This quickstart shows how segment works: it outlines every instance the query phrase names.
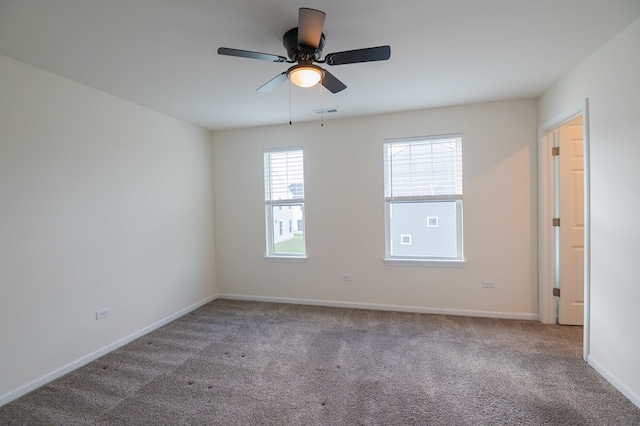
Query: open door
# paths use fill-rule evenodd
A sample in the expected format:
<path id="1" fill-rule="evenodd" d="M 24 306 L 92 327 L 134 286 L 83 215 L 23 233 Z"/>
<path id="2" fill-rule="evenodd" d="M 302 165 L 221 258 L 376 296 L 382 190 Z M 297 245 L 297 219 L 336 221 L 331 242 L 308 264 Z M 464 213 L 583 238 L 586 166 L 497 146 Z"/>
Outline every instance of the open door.
<path id="1" fill-rule="evenodd" d="M 559 216 L 560 220 L 555 222 L 556 230 L 559 234 L 558 279 L 556 285 L 559 289 L 558 316 L 558 323 L 565 325 L 584 325 L 584 236 L 585 232 L 584 219 L 584 196 L 585 192 L 583 122 L 583 117 L 579 116 L 554 131 L 559 145 L 559 150 L 554 152 L 558 166 L 558 181 L 556 186 Z"/>
<path id="2" fill-rule="evenodd" d="M 539 128 L 538 174 L 539 206 L 538 222 L 539 238 L 538 264 L 539 268 L 539 321 L 550 324 L 584 324 L 583 357 L 586 361 L 590 351 L 590 199 L 588 98 L 584 102 L 542 124 Z M 555 156 L 555 148 L 560 152 Z"/>

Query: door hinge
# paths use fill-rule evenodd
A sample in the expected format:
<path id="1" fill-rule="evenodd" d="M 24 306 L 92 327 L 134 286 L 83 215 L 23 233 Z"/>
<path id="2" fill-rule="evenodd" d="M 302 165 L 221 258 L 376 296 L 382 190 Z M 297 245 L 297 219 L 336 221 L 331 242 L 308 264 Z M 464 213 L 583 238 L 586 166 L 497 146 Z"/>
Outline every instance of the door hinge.
<path id="1" fill-rule="evenodd" d="M 558 297 L 560 297 L 560 288 L 553 288 L 553 296 Z"/>
<path id="2" fill-rule="evenodd" d="M 552 221 L 552 226 L 555 227 L 559 227 L 560 225 L 560 218 L 553 218 Z"/>
<path id="3" fill-rule="evenodd" d="M 552 147 L 552 156 L 559 156 L 560 152 L 560 147 Z"/>

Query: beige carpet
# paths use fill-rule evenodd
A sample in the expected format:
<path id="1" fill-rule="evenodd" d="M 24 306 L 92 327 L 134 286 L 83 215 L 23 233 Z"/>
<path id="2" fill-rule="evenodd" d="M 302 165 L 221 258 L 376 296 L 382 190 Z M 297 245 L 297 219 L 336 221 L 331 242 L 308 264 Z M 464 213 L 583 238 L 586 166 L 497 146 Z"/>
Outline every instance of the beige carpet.
<path id="1" fill-rule="evenodd" d="M 217 300 L 51 383 L 0 408 L 0 425 L 84 425 L 95 424 L 128 425 L 505 425 L 640 425 L 640 411 L 581 359 L 582 328 L 545 325 L 535 322 L 388 312 L 278 304 Z"/>

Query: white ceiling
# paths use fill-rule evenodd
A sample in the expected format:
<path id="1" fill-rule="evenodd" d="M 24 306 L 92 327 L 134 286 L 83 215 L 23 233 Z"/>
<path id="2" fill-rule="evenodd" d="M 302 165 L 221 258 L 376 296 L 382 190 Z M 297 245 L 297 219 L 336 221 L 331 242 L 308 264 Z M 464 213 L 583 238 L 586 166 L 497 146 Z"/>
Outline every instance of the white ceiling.
<path id="1" fill-rule="evenodd" d="M 288 123 L 290 111 L 294 122 L 320 119 L 313 109 L 335 107 L 339 110 L 325 119 L 497 100 L 536 97 L 640 16 L 640 0 L 397 0 L 391 1 L 349 0 L 301 1 L 291 0 L 0 0 L 0 50 L 1 54 L 211 130 L 262 125 Z M 286 56 L 281 37 L 289 29 L 297 26 L 298 7 L 311 7 L 327 13 L 324 29 L 327 53 L 390 44 L 392 58 L 388 61 L 326 67 L 349 87 L 336 95 L 320 88 L 302 89 L 292 86 L 289 106 L 289 86 L 286 82 L 271 93 L 258 93 L 254 90 L 290 65 L 217 55 L 217 48 L 222 46 Z"/>

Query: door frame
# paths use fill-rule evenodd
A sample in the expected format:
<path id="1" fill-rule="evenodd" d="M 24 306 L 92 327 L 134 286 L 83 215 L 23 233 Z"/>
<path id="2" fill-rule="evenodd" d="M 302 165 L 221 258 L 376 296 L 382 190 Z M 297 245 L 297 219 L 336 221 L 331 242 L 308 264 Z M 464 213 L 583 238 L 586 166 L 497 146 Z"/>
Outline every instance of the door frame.
<path id="1" fill-rule="evenodd" d="M 584 180 L 584 239 L 584 321 L 583 358 L 585 362 L 589 354 L 590 306 L 590 167 L 588 97 L 581 103 L 551 119 L 538 127 L 538 183 L 539 205 L 538 226 L 539 242 L 538 255 L 539 321 L 544 323 L 555 324 L 557 320 L 557 302 L 552 292 L 556 282 L 558 251 L 552 220 L 555 212 L 556 172 L 551 151 L 553 140 L 550 136 L 553 131 L 579 116 L 583 116 Z"/>

